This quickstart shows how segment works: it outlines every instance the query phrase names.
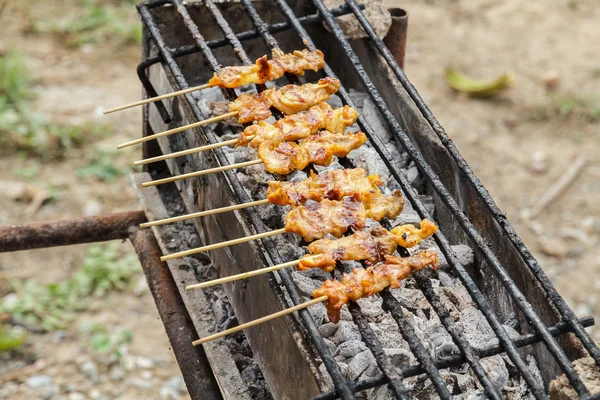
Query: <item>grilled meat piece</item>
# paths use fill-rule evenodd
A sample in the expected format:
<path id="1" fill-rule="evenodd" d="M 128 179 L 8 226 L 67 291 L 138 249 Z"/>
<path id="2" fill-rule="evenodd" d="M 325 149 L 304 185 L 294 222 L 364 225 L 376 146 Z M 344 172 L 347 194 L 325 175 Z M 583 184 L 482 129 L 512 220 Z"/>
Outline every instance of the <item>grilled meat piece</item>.
<path id="1" fill-rule="evenodd" d="M 337 134 L 343 133 L 346 127 L 353 125 L 358 117 L 358 112 L 349 106 L 345 106 L 341 108 L 333 109 L 327 103 L 323 102 L 310 108 L 305 113 L 301 113 L 290 115 L 271 124 L 260 120 L 258 124 L 247 127 L 239 136 L 237 146 L 249 146 L 257 148 L 265 141 L 269 140 L 277 144 L 286 141 L 294 141 L 302 139 L 315 134 L 320 130 L 324 129 Z"/>
<path id="2" fill-rule="evenodd" d="M 401 281 L 415 271 L 421 270 L 431 264 L 435 269 L 438 261 L 437 254 L 427 251 L 423 251 L 412 256 L 405 258 L 401 258 L 393 256 L 386 256 L 386 262 L 378 267 L 360 268 L 355 269 L 350 273 L 343 275 L 342 281 L 334 280 L 328 280 L 312 293 L 314 299 L 323 296 L 329 297 L 326 303 L 329 319 L 335 323 L 339 322 L 341 307 L 348 302 L 357 300 L 380 292 L 387 287 L 396 288 L 401 287 Z"/>
<path id="3" fill-rule="evenodd" d="M 270 141 L 266 141 L 261 144 L 258 149 L 258 156 L 264 163 L 268 172 L 282 175 L 286 175 L 294 171 L 306 168 L 310 163 L 325 166 L 329 165 L 333 160 L 333 156 L 340 157 L 345 157 L 353 150 L 358 148 L 368 140 L 362 131 L 355 134 L 336 134 L 326 131 L 322 131 L 317 134 L 310 136 L 302 140 L 298 143 L 292 142 L 282 142 L 278 145 Z"/>
<path id="4" fill-rule="evenodd" d="M 239 123 L 247 123 L 266 119 L 271 116 L 270 107 L 274 107 L 287 115 L 294 114 L 308 109 L 314 105 L 327 100 L 330 96 L 338 90 L 340 86 L 340 81 L 334 78 L 322 78 L 317 84 L 310 83 L 299 86 L 295 85 L 287 85 L 278 89 L 272 88 L 255 95 L 244 94 L 240 96 L 234 101 L 229 104 L 229 111 L 238 111 L 238 119 Z"/>
<path id="5" fill-rule="evenodd" d="M 346 196 L 357 195 L 365 205 L 368 218 L 379 220 L 385 217 L 394 219 L 402 210 L 404 203 L 401 193 L 397 191 L 391 196 L 387 196 L 381 193 L 378 186 L 382 186 L 382 181 L 378 175 L 367 176 L 364 169 L 356 168 L 325 171 L 318 175 L 311 171 L 311 176 L 299 182 L 270 181 L 267 192 L 269 202 L 280 205 L 302 204 L 308 200 L 320 201 L 324 199 L 338 200 Z"/>
<path id="6" fill-rule="evenodd" d="M 415 246 L 422 240 L 434 234 L 438 227 L 430 220 L 422 220 L 420 228 L 416 228 L 412 225 L 405 225 L 399 226 L 389 231 L 381 227 L 375 228 L 369 232 L 360 231 L 348 236 L 336 240 L 324 239 L 318 240 L 308 245 L 308 250 L 312 253 L 303 257 L 297 267 L 298 270 L 305 270 L 311 268 L 319 268 L 330 273 L 335 267 L 337 261 L 347 261 L 351 260 L 360 261 L 364 260 L 373 263 L 383 261 L 386 256 L 392 255 L 398 246 L 407 248 Z"/>
<path id="7" fill-rule="evenodd" d="M 304 241 L 308 242 L 322 238 L 329 233 L 336 237 L 340 237 L 344 233 L 350 228 L 359 230 L 363 228 L 366 220 L 366 212 L 364 206 L 359 200 L 354 197 L 346 197 L 340 201 L 324 200 L 318 203 L 311 203 L 299 206 L 293 206 L 287 215 L 285 229 L 286 231 L 295 233 L 303 237 Z"/>
<path id="8" fill-rule="evenodd" d="M 303 76 L 306 70 L 310 70 L 317 71 L 324 66 L 324 56 L 322 52 L 318 50 L 314 51 L 309 51 L 305 49 L 301 51 L 296 50 L 291 53 L 285 54 L 280 50 L 273 50 L 273 58 L 268 61 L 266 55 L 258 59 L 255 64 L 243 66 L 233 66 L 222 68 L 219 74 L 214 73 L 213 77 L 208 82 L 210 86 L 218 86 L 222 88 L 236 88 L 250 83 L 259 84 L 280 78 L 286 73 Z"/>

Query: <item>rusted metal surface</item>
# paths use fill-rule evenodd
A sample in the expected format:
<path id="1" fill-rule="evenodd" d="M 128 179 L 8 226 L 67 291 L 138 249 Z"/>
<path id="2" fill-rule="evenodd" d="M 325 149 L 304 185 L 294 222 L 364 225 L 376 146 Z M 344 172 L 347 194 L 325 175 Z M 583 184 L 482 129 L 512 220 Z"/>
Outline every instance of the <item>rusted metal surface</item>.
<path id="1" fill-rule="evenodd" d="M 192 341 L 198 337 L 169 269 L 165 263 L 160 261 L 161 251 L 151 230 L 142 230 L 133 225 L 129 230 L 129 238 L 137 253 L 140 260 L 159 313 L 181 371 L 189 393 L 192 399 L 219 400 L 223 398 L 202 346 L 192 346 Z"/>
<path id="2" fill-rule="evenodd" d="M 392 17 L 392 24 L 384 40 L 385 44 L 394 56 L 399 66 L 404 70 L 404 63 L 407 38 L 408 18 L 408 13 L 404 10 L 400 8 L 390 8 L 388 10 Z"/>
<path id="3" fill-rule="evenodd" d="M 133 225 L 138 225 L 146 221 L 146 217 L 142 211 L 130 211 L 126 212 L 90 217 L 43 222 L 20 225 L 14 225 L 0 226 L 0 252 L 7 252 L 50 247 L 123 239 L 128 238 L 128 229 Z"/>

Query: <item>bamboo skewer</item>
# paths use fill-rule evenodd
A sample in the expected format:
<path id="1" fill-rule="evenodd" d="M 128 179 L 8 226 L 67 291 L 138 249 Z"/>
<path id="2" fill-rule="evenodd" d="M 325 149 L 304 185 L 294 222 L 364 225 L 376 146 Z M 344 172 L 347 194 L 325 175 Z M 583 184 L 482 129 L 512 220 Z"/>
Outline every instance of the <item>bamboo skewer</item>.
<path id="1" fill-rule="evenodd" d="M 202 176 L 208 174 L 220 172 L 232 169 L 241 168 L 259 164 L 264 163 L 259 158 L 258 160 L 254 160 L 240 163 L 223 166 L 200 171 L 193 172 L 185 174 L 174 176 L 167 178 L 150 181 L 142 183 L 142 187 L 149 187 L 172 182 L 183 179 L 194 177 Z"/>
<path id="2" fill-rule="evenodd" d="M 180 95 L 186 94 L 191 92 L 205 89 L 213 86 L 209 84 L 204 84 L 202 85 L 186 89 L 157 96 L 134 102 L 120 106 L 109 109 L 103 111 L 103 114 L 107 114 L 142 105 L 173 97 Z"/>
<path id="3" fill-rule="evenodd" d="M 279 264 L 274 266 L 263 268 L 256 270 L 225 277 L 204 282 L 196 284 L 189 285 L 185 287 L 186 290 L 190 290 L 206 288 L 214 285 L 226 283 L 241 279 L 244 279 L 262 274 L 297 265 L 301 260 L 295 260 L 285 263 Z"/>
<path id="4" fill-rule="evenodd" d="M 242 324 L 238 326 L 197 340 L 192 342 L 193 346 L 197 346 L 206 342 L 214 340 L 245 329 L 280 317 L 328 300 L 328 296 L 323 296 L 295 306 L 246 323 Z"/>
<path id="5" fill-rule="evenodd" d="M 141 143 L 161 137 L 167 136 L 176 133 L 184 131 L 189 129 L 216 122 L 235 116 L 239 113 L 236 111 L 231 112 L 227 113 L 204 120 L 162 132 L 147 136 L 142 137 L 134 140 L 117 145 L 117 149 L 121 149 L 130 146 Z"/>
<path id="6" fill-rule="evenodd" d="M 221 147 L 227 146 L 234 145 L 239 142 L 237 138 L 217 143 L 193 148 L 150 158 L 139 160 L 134 162 L 134 166 L 138 166 L 173 158 L 201 152 Z M 251 140 L 255 136 L 250 136 L 246 139 Z"/>
<path id="7" fill-rule="evenodd" d="M 243 243 L 250 241 L 280 234 L 286 233 L 285 228 L 274 230 L 241 238 L 240 238 L 205 246 L 175 253 L 160 257 L 161 261 L 165 261 L 194 254 L 200 253 L 233 245 Z"/>
<path id="8" fill-rule="evenodd" d="M 140 224 L 140 228 L 146 228 L 170 223 L 194 218 L 198 218 L 210 215 L 231 211 L 237 210 L 249 207 L 261 205 L 270 203 L 267 199 L 264 199 L 251 202 L 209 210 L 188 214 L 144 223 Z"/>

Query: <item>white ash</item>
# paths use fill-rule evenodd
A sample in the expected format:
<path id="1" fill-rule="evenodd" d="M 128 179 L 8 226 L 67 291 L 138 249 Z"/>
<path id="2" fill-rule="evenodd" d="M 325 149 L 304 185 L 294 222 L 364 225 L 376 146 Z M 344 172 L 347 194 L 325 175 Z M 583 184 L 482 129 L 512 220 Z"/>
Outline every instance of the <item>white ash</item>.
<path id="1" fill-rule="evenodd" d="M 429 269 L 424 272 L 457 326 L 474 349 L 482 349 L 499 343 L 489 325 L 461 283 L 452 273 L 445 258 L 431 237 L 410 252 L 428 249 L 440 255 L 440 270 L 436 271 Z M 314 321 L 346 378 L 353 381 L 376 376 L 381 373 L 371 352 L 364 342 L 346 306 L 342 307 L 340 323 L 334 324 L 328 321 L 325 305 L 319 304 L 308 308 Z M 402 306 L 405 318 L 410 321 L 425 348 L 434 359 L 442 359 L 459 355 L 460 351 L 413 279 L 409 278 L 402 283 L 402 288 L 390 290 Z M 393 364 L 401 370 L 417 363 L 392 316 L 382 308 L 382 299 L 376 295 L 358 301 L 361 310 Z M 422 194 L 426 184 L 415 166 L 410 163 L 393 138 L 373 104 L 363 93 L 350 92 L 359 110 L 393 154 L 399 155 L 402 172 L 407 175 L 411 184 Z M 529 397 L 526 387 L 509 360 L 499 355 L 481 360 L 494 385 L 514 399 Z M 464 399 L 483 398 L 483 389 L 468 365 L 464 364 L 440 372 L 453 396 Z M 380 175 L 384 184 L 382 191 L 388 194 L 399 187 L 387 168 L 369 143 L 347 156 L 358 166 L 365 169 L 367 173 Z M 264 199 L 268 181 L 274 178 L 259 165 L 237 171 L 237 175 L 252 199 Z M 303 299 L 309 300 L 313 291 L 327 279 L 331 279 L 331 275 L 320 270 L 292 271 L 292 276 Z M 284 261 L 300 258 L 307 251 L 297 235 L 285 234 L 273 238 Z M 255 208 L 261 218 L 269 228 L 276 229 L 284 226 L 287 207 L 267 205 Z M 430 380 L 423 376 L 404 379 L 404 383 L 419 400 L 439 398 Z M 237 162 L 255 159 L 254 149 L 223 147 L 230 160 Z M 408 223 L 417 224 L 422 220 L 407 201 L 402 214 L 390 223 L 394 226 Z M 461 263 L 467 267 L 475 262 L 473 251 L 467 245 L 456 245 L 451 248 Z M 367 399 L 392 399 L 386 386 L 361 392 L 356 397 Z M 430 196 L 420 195 L 421 200 L 431 215 L 436 215 L 433 200 Z M 234 137 L 240 132 L 219 124 L 223 140 Z M 307 177 L 306 172 L 298 171 L 284 178 L 291 181 L 298 181 Z M 343 168 L 337 161 L 327 167 L 314 167 L 318 172 Z M 319 369 L 327 383 L 332 381 L 321 363 Z M 511 337 L 520 335 L 512 328 L 506 327 Z M 335 95 L 330 102 L 334 107 L 340 105 Z M 531 368 L 536 371 L 535 359 L 530 358 Z M 368 220 L 368 227 L 378 226 L 377 222 Z M 229 314 L 222 310 L 222 319 L 228 320 Z M 350 262 L 353 267 L 359 267 L 360 263 Z"/>

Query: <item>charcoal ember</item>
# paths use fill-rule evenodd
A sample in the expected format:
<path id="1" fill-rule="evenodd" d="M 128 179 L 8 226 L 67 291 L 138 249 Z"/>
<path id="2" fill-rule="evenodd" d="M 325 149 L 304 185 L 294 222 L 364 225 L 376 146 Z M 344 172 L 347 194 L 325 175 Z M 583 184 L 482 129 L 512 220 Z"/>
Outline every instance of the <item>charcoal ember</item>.
<path id="1" fill-rule="evenodd" d="M 373 101 L 369 98 L 365 98 L 362 110 L 362 115 L 369 125 L 384 144 L 389 143 L 392 139 L 392 132 L 388 129 L 388 125 L 381 115 Z"/>
<path id="2" fill-rule="evenodd" d="M 461 354 L 458 348 L 454 343 L 450 335 L 440 323 L 438 320 L 429 320 L 423 332 L 424 339 L 426 339 L 430 346 L 432 359 L 440 359 L 449 358 Z"/>
<path id="3" fill-rule="evenodd" d="M 349 89 L 349 94 L 352 100 L 357 108 L 362 109 L 364 104 L 364 101 L 369 98 L 369 94 L 364 92 L 359 92 L 352 88 Z"/>
<path id="4" fill-rule="evenodd" d="M 313 291 L 317 289 L 320 285 L 318 281 L 315 281 L 300 274 L 296 272 L 292 272 L 292 277 L 294 281 L 298 287 L 300 294 L 309 297 L 311 296 Z"/>
<path id="5" fill-rule="evenodd" d="M 307 270 L 296 272 L 299 274 L 305 277 L 322 282 L 332 277 L 329 274 L 318 268 L 312 268 Z"/>
<path id="6" fill-rule="evenodd" d="M 473 391 L 477 389 L 477 385 L 476 380 L 473 376 L 469 374 L 465 374 L 457 373 L 455 375 L 456 381 L 456 385 L 460 393 L 468 393 Z"/>
<path id="7" fill-rule="evenodd" d="M 407 368 L 414 363 L 415 363 L 415 359 L 411 352 L 405 349 L 399 348 L 383 348 L 385 355 L 390 358 L 392 365 L 393 365 L 401 370 Z"/>
<path id="8" fill-rule="evenodd" d="M 360 340 L 361 336 L 359 332 L 357 327 L 351 322 L 342 320 L 338 324 L 339 326 L 332 339 L 333 342 L 339 345 L 344 342 L 351 340 Z"/>
<path id="9" fill-rule="evenodd" d="M 384 39 L 392 23 L 391 16 L 381 0 L 371 0 L 367 1 L 363 0 L 357 2 L 366 6 L 363 13 L 372 26 L 379 37 Z M 354 15 L 344 15 L 346 16 L 337 17 L 336 20 L 347 39 L 353 40 L 363 38 L 368 36 Z M 325 0 L 324 2 L 328 9 L 336 8 L 344 5 L 344 0 Z"/>
<path id="10" fill-rule="evenodd" d="M 474 261 L 474 253 L 471 247 L 466 245 L 455 245 L 451 247 L 453 251 L 461 265 L 465 267 L 469 267 L 473 265 Z M 433 245 L 435 246 L 430 246 L 430 250 L 434 251 L 438 256 L 438 269 L 445 270 L 449 268 L 449 265 L 447 260 L 437 245 Z"/>
<path id="11" fill-rule="evenodd" d="M 324 383 L 327 387 L 328 390 L 332 390 L 330 389 L 333 388 L 333 381 L 327 370 L 327 369 L 324 363 L 319 364 L 319 371 Z M 337 363 L 340 365 L 340 369 L 341 367 L 341 363 Z M 346 367 L 347 369 L 347 364 Z"/>
<path id="12" fill-rule="evenodd" d="M 328 347 L 330 352 L 333 354 L 334 353 L 337 351 L 337 346 L 330 340 L 326 338 L 323 338 L 323 340 Z"/>
<path id="13" fill-rule="evenodd" d="M 326 321 L 328 320 L 327 317 L 327 312 L 326 307 L 322 304 L 318 304 L 311 306 L 309 309 L 310 312 L 312 317 L 316 324 L 318 326 L 322 324 Z"/>
<path id="14" fill-rule="evenodd" d="M 340 325 L 329 322 L 318 327 L 318 329 L 321 335 L 325 338 L 331 338 L 337 331 Z"/>
<path id="15" fill-rule="evenodd" d="M 487 358 L 481 359 L 480 362 L 482 366 L 490 380 L 496 389 L 501 390 L 507 382 L 509 378 L 509 373 L 504 362 L 503 358 L 499 355 L 495 355 Z"/>
<path id="16" fill-rule="evenodd" d="M 376 174 L 380 176 L 384 186 L 389 186 L 393 180 L 385 164 L 380 160 L 377 152 L 367 144 L 351 152 L 348 156 L 354 163 L 357 168 L 362 168 L 369 174 Z"/>
<path id="17" fill-rule="evenodd" d="M 345 377 L 351 380 L 355 380 L 359 378 L 363 372 L 367 370 L 371 365 L 376 365 L 375 358 L 369 350 L 364 351 L 359 353 L 348 363 L 348 369 Z"/>
<path id="18" fill-rule="evenodd" d="M 370 298 L 360 299 L 356 302 L 359 304 L 362 314 L 372 319 L 379 316 L 383 314 L 382 303 L 382 299 L 379 297 L 368 297 Z"/>
<path id="19" fill-rule="evenodd" d="M 462 310 L 458 325 L 462 327 L 463 333 L 471 346 L 476 350 L 483 350 L 487 348 L 498 344 L 498 340 L 489 324 L 481 312 L 473 306 Z"/>
<path id="20" fill-rule="evenodd" d="M 355 356 L 359 353 L 367 350 L 366 345 L 360 340 L 351 340 L 340 344 L 336 351 L 335 350 L 334 356 L 340 355 L 346 358 L 351 358 Z"/>

